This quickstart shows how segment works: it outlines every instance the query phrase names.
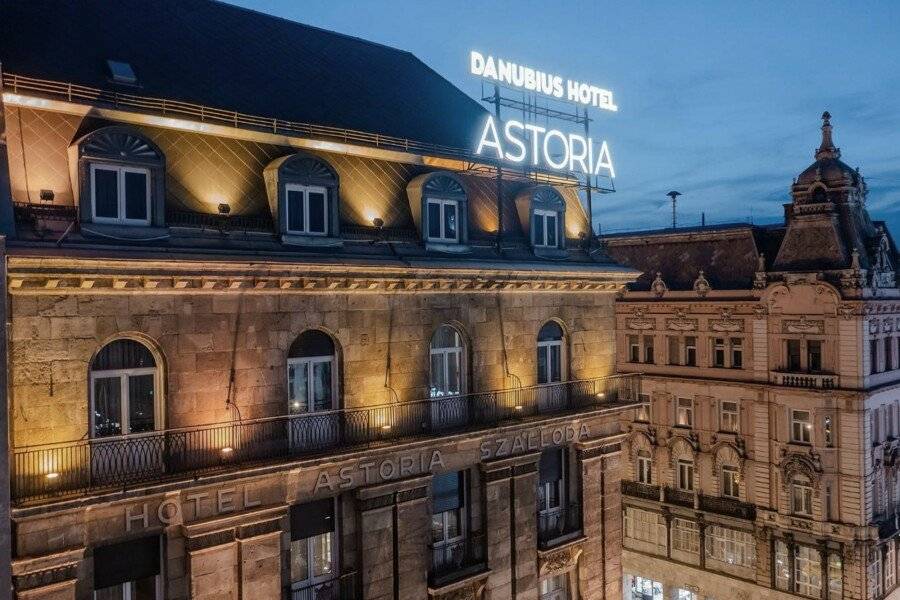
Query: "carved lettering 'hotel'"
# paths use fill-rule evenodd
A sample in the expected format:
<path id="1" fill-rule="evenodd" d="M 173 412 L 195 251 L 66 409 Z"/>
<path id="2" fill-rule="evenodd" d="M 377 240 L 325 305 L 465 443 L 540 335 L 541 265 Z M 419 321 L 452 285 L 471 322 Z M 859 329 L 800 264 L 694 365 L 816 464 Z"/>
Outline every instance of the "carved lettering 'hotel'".
<path id="1" fill-rule="evenodd" d="M 638 274 L 605 258 L 590 239 L 588 221 L 574 187 L 473 162 L 469 150 L 486 114 L 481 107 L 407 52 L 205 0 L 12 1 L 1 6 L 0 223 L 4 227 L 9 370 L 8 403 L 10 516 L 3 515 L 0 542 L 10 542 L 13 597 L 32 600 L 232 598 L 353 599 L 595 599 L 621 596 L 620 415 L 639 400 L 637 376 L 615 376 L 615 293 Z"/>

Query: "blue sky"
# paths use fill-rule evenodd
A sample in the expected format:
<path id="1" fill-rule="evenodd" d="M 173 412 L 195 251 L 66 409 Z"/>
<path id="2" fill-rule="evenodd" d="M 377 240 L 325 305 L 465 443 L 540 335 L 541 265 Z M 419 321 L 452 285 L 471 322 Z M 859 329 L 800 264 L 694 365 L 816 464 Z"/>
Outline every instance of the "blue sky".
<path id="1" fill-rule="evenodd" d="M 708 222 L 752 219 L 759 224 L 780 219 L 792 179 L 810 164 L 820 139 L 820 114 L 827 109 L 833 114 L 834 138 L 848 164 L 860 168 L 870 187 L 868 206 L 873 218 L 888 220 L 897 238 L 900 232 L 900 2 L 694 2 L 520 1 L 440 2 L 429 0 L 232 0 L 238 5 L 409 50 L 470 95 L 479 95 L 480 83 L 468 73 L 468 52 L 473 49 L 613 90 L 619 113 L 594 111 L 591 137 L 608 139 L 615 163 L 617 192 L 594 202 L 595 219 L 607 230 L 668 226 L 671 216 L 666 191 L 679 190 L 679 223 L 697 224 L 703 211 Z"/>

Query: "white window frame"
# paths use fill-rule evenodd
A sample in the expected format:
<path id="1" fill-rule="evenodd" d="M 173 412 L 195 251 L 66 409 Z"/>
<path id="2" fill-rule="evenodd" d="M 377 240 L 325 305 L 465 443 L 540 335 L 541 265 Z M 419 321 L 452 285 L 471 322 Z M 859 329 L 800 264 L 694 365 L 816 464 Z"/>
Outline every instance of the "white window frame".
<path id="1" fill-rule="evenodd" d="M 440 541 L 434 541 L 433 536 L 431 538 L 431 545 L 436 550 L 461 541 L 467 538 L 468 531 L 467 514 L 466 509 L 468 505 L 468 486 L 467 477 L 462 476 L 462 486 L 463 502 L 461 507 L 453 510 L 458 510 L 459 514 L 459 524 L 458 522 L 459 535 L 455 536 L 449 536 L 448 532 L 449 528 L 449 521 L 447 513 L 452 512 L 452 510 L 445 511 L 438 513 L 431 513 L 432 523 L 435 516 L 442 515 L 442 524 L 443 536 Z"/>
<path id="2" fill-rule="evenodd" d="M 676 486 L 680 491 L 693 492 L 694 490 L 695 464 L 693 460 L 689 459 L 678 459 L 676 466 Z"/>
<path id="3" fill-rule="evenodd" d="M 834 600 L 841 600 L 843 593 L 843 560 L 839 553 L 833 551 L 828 554 L 828 573 L 827 573 L 829 592 L 829 597 Z"/>
<path id="4" fill-rule="evenodd" d="M 105 439 L 116 435 L 97 437 L 95 429 L 95 383 L 96 379 L 118 378 L 120 386 L 121 433 L 117 435 L 142 435 L 150 432 L 143 432 L 136 434 L 129 433 L 130 428 L 129 405 L 130 400 L 129 389 L 129 382 L 131 377 L 153 375 L 154 425 L 152 431 L 158 431 L 162 423 L 161 405 L 162 401 L 160 394 L 159 367 L 146 367 L 142 368 L 118 369 L 96 371 L 92 369 L 90 373 L 90 438 L 95 439 Z"/>
<path id="5" fill-rule="evenodd" d="M 539 581 L 539 592 L 540 596 L 539 600 L 569 600 L 568 585 L 569 572 L 565 572 L 543 578 Z"/>
<path id="6" fill-rule="evenodd" d="M 638 450 L 636 460 L 637 482 L 650 485 L 652 484 L 652 458 L 648 450 Z"/>
<path id="7" fill-rule="evenodd" d="M 723 465 L 722 470 L 722 496 L 727 498 L 740 499 L 740 473 L 738 467 L 731 465 Z"/>
<path id="8" fill-rule="evenodd" d="M 813 547 L 797 543 L 794 547 L 794 592 L 806 596 L 816 598 L 820 597 L 822 585 L 821 558 L 819 551 Z M 818 587 L 814 584 L 813 576 L 818 571 Z"/>
<path id="9" fill-rule="evenodd" d="M 739 422 L 739 417 L 740 411 L 738 401 L 724 400 L 720 402 L 720 431 L 734 433 L 738 433 L 740 429 Z M 732 405 L 734 408 L 730 409 Z"/>
<path id="10" fill-rule="evenodd" d="M 91 206 L 92 223 L 102 223 L 141 226 L 150 225 L 152 218 L 151 210 L 152 206 L 151 195 L 151 179 L 150 170 L 146 168 L 97 162 L 90 164 Z M 96 178 L 95 174 L 98 169 L 117 172 L 117 198 L 118 218 L 97 216 L 96 203 Z M 146 186 L 146 219 L 132 219 L 126 218 L 126 202 L 125 173 L 138 173 L 145 176 Z"/>
<path id="11" fill-rule="evenodd" d="M 896 585 L 896 561 L 895 540 L 890 538 L 885 545 L 885 550 L 883 554 L 883 566 L 882 568 L 884 584 L 884 590 L 888 592 L 893 590 Z"/>
<path id="12" fill-rule="evenodd" d="M 812 500 L 813 488 L 811 483 L 805 480 L 797 479 L 790 483 L 790 501 L 791 513 L 808 517 L 812 517 Z"/>
<path id="13" fill-rule="evenodd" d="M 335 410 L 337 402 L 337 383 L 338 379 L 337 368 L 337 362 L 334 355 L 327 356 L 297 357 L 287 359 L 288 401 L 288 412 L 292 414 L 305 414 Z M 327 363 L 331 365 L 331 407 L 321 411 L 317 411 L 314 406 L 314 400 L 312 396 L 314 389 L 312 384 L 315 365 Z M 305 412 L 293 412 L 296 408 L 298 411 L 300 407 L 295 407 L 291 398 L 292 391 L 290 383 L 290 371 L 293 366 L 295 370 L 305 368 L 307 377 L 307 406 Z"/>
<path id="14" fill-rule="evenodd" d="M 699 555 L 700 551 L 699 525 L 697 522 L 677 517 L 672 519 L 671 532 L 671 544 L 673 550 Z"/>
<path id="15" fill-rule="evenodd" d="M 299 235 L 318 236 L 324 237 L 329 235 L 329 212 L 328 191 L 326 187 L 320 186 L 310 186 L 290 183 L 285 185 L 285 231 L 289 234 Z M 290 203 L 288 199 L 289 192 L 301 192 L 303 195 L 303 230 L 291 229 L 290 224 Z M 323 231 L 313 231 L 310 227 L 310 193 L 321 193 L 323 197 Z"/>
<path id="16" fill-rule="evenodd" d="M 548 340 L 537 342 L 537 353 L 545 353 L 545 357 L 547 368 L 547 377 L 548 381 L 542 382 L 538 381 L 538 385 L 545 385 L 559 383 L 566 380 L 566 365 L 565 348 L 563 344 L 563 340 Z M 552 348 L 556 346 L 559 350 L 558 354 L 560 363 L 559 368 L 560 380 L 553 380 L 552 357 Z"/>
<path id="17" fill-rule="evenodd" d="M 430 346 L 429 359 L 429 392 L 431 398 L 437 398 L 455 395 L 461 395 L 465 393 L 466 378 L 465 377 L 465 348 L 462 342 L 460 334 L 454 329 L 457 337 L 460 338 L 460 345 L 453 347 L 435 348 Z M 457 372 L 459 379 L 459 392 L 453 394 L 446 388 L 449 388 L 449 367 L 450 361 L 454 356 L 457 363 Z M 444 390 L 435 390 L 433 364 L 433 360 L 435 356 L 439 356 L 441 360 L 441 368 L 443 369 L 444 381 Z"/>
<path id="18" fill-rule="evenodd" d="M 709 525 L 705 531 L 707 557 L 726 564 L 747 568 L 755 567 L 756 556 L 755 539 L 752 533 L 717 525 Z"/>
<path id="19" fill-rule="evenodd" d="M 654 545 L 659 552 L 665 554 L 668 541 L 668 533 L 664 517 L 658 513 L 633 507 L 628 505 L 625 509 L 624 522 L 624 536 L 633 540 Z"/>
<path id="20" fill-rule="evenodd" d="M 532 226 L 532 242 L 535 247 L 548 248 L 554 248 L 559 246 L 559 212 L 545 209 L 533 209 L 533 218 L 536 220 L 540 219 L 543 223 L 543 240 L 536 240 L 536 227 Z M 553 228 L 556 242 L 552 244 L 548 242 L 548 222 L 553 219 Z"/>
<path id="21" fill-rule="evenodd" d="M 682 398 L 680 397 L 676 399 L 676 426 L 690 428 L 694 428 L 693 400 L 688 398 Z M 688 404 L 682 404 L 683 401 Z"/>
<path id="22" fill-rule="evenodd" d="M 460 230 L 462 221 L 460 216 L 461 208 L 461 203 L 457 200 L 445 198 L 433 197 L 427 197 L 425 203 L 425 214 L 424 216 L 426 240 L 439 243 L 458 243 L 460 239 Z M 447 237 L 445 229 L 445 206 L 451 205 L 455 208 L 456 216 L 456 229 L 454 237 Z M 429 207 L 432 203 L 439 205 L 440 222 L 439 224 L 440 236 L 431 236 L 430 210 Z"/>
<path id="23" fill-rule="evenodd" d="M 297 590 L 335 580 L 340 576 L 339 549 L 340 533 L 338 529 L 339 518 L 337 518 L 339 509 L 337 498 L 333 498 L 333 513 L 335 517 L 335 523 L 334 528 L 331 532 L 332 538 L 330 549 L 332 568 L 330 573 L 317 576 L 312 574 L 314 562 L 313 558 L 313 540 L 323 534 L 307 538 L 303 538 L 307 545 L 307 566 L 308 578 L 294 582 L 293 575 L 290 571 L 292 560 L 290 556 L 293 551 L 293 543 L 301 540 L 289 540 L 288 545 L 289 558 L 288 575 L 291 590 Z"/>
<path id="24" fill-rule="evenodd" d="M 797 443 L 810 444 L 812 436 L 812 415 L 810 410 L 803 410 L 791 409 L 791 432 L 790 436 L 791 442 Z M 805 413 L 807 418 L 797 417 Z"/>

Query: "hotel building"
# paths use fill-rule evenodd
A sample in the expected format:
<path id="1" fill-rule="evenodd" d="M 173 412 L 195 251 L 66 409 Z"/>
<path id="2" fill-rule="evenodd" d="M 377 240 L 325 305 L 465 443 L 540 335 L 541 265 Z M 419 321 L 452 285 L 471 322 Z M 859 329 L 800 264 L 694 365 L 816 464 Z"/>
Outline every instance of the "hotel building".
<path id="1" fill-rule="evenodd" d="M 3 229 L 9 386 L 4 421 L 8 426 L 12 597 L 22 600 L 268 599 L 617 599 L 621 592 L 621 421 L 633 412 L 641 394 L 637 375 L 615 375 L 615 295 L 638 274 L 609 260 L 591 239 L 589 221 L 571 181 L 498 168 L 473 159 L 470 150 L 487 112 L 407 52 L 207 0 L 13 1 L 0 5 L 0 225 Z M 809 484 L 848 496 L 835 539 L 851 536 L 871 497 L 861 486 L 862 401 L 843 389 L 891 375 L 842 375 L 830 397 L 837 450 L 820 450 L 827 477 L 811 469 Z M 863 323 L 855 303 L 851 318 L 828 316 L 827 328 Z M 817 394 L 802 406 L 821 422 Z M 848 473 L 832 477 L 833 455 Z M 860 549 L 843 541 L 844 557 Z M 771 460 L 753 447 L 755 461 Z M 821 518 L 821 493 L 812 506 Z M 640 509 L 661 514 L 662 504 Z"/>
<path id="2" fill-rule="evenodd" d="M 630 425 L 623 462 L 624 596 L 635 600 L 768 599 L 876 600 L 897 597 L 900 423 L 900 350 L 900 299 L 895 280 L 896 247 L 884 223 L 872 220 L 866 208 L 867 184 L 858 170 L 846 166 L 833 142 L 830 116 L 825 112 L 816 160 L 793 181 L 783 224 L 765 227 L 744 225 L 675 229 L 605 237 L 603 241 L 613 259 L 645 272 L 616 306 L 618 370 L 643 373 L 644 406 Z"/>

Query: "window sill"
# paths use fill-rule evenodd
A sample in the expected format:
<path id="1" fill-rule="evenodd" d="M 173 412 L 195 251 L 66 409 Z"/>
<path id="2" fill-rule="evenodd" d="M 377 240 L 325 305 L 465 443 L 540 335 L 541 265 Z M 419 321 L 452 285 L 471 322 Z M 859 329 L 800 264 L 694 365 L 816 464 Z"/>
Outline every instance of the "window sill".
<path id="1" fill-rule="evenodd" d="M 141 225 L 129 225 L 119 224 L 97 223 L 87 222 L 89 223 L 82 223 L 80 228 L 83 236 L 87 238 L 104 239 L 110 239 L 124 241 L 148 241 L 157 240 L 161 238 L 168 238 L 170 234 L 168 227 L 164 227 Z"/>
<path id="2" fill-rule="evenodd" d="M 429 251 L 458 254 L 466 253 L 470 253 L 472 249 L 468 246 L 469 245 L 449 242 L 442 242 L 426 241 L 425 248 Z"/>
<path id="3" fill-rule="evenodd" d="M 339 238 L 323 236 L 294 234 L 283 233 L 281 237 L 282 243 L 286 245 L 309 247 L 321 247 L 325 248 L 340 247 L 343 245 L 343 240 Z"/>
<path id="4" fill-rule="evenodd" d="M 533 247 L 534 254 L 538 257 L 544 258 L 559 259 L 566 258 L 568 255 L 568 251 L 564 249 L 549 247 Z"/>

